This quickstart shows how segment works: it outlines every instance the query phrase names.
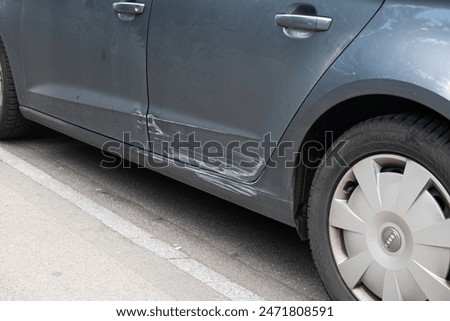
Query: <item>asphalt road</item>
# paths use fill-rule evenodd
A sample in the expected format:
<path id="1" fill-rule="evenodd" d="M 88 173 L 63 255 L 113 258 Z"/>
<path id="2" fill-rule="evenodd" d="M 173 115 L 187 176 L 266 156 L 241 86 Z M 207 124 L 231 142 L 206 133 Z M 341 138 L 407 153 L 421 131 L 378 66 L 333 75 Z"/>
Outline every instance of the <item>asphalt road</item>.
<path id="1" fill-rule="evenodd" d="M 24 139 L 0 142 L 0 160 L 0 202 L 0 299 L 5 300 L 240 300 L 251 299 L 274 300 L 328 300 L 314 266 L 308 244 L 299 240 L 295 230 L 151 171 L 135 167 L 111 169 L 100 168 L 102 153 L 93 147 L 48 130 L 41 130 L 40 134 Z M 128 236 L 128 229 L 140 231 L 144 238 L 151 236 L 150 243 Z M 114 217 L 111 224 L 102 222 L 101 215 Z M 176 254 L 161 254 L 161 248 Z"/>

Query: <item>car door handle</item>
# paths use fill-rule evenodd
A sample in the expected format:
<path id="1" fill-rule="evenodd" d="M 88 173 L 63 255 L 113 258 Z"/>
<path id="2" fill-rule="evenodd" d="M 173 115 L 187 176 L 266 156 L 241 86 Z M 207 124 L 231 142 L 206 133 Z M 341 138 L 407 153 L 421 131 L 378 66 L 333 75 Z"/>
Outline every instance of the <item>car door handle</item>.
<path id="1" fill-rule="evenodd" d="M 145 8 L 145 4 L 133 2 L 115 2 L 117 3 L 113 3 L 113 10 L 119 14 L 130 15 L 138 15 L 143 13 Z"/>
<path id="2" fill-rule="evenodd" d="M 297 29 L 312 31 L 316 31 L 320 32 L 327 31 L 330 29 L 333 19 L 329 17 L 315 16 L 306 15 L 288 14 L 277 14 L 275 17 L 276 24 L 284 28 Z"/>

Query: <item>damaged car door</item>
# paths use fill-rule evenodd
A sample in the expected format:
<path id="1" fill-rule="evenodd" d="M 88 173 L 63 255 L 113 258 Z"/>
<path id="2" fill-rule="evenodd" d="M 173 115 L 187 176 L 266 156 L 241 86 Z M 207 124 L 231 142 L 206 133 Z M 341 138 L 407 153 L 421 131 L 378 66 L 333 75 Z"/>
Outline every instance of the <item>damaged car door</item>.
<path id="1" fill-rule="evenodd" d="M 196 166 L 202 167 L 236 180 L 255 181 L 293 117 L 310 91 L 323 74 L 373 16 L 384 0 L 352 0 L 348 1 L 318 0 L 296 3 L 291 0 L 263 0 L 259 1 L 237 0 L 218 1 L 214 0 L 204 0 L 200 1 L 154 0 L 149 33 L 149 130 L 154 152 Z"/>

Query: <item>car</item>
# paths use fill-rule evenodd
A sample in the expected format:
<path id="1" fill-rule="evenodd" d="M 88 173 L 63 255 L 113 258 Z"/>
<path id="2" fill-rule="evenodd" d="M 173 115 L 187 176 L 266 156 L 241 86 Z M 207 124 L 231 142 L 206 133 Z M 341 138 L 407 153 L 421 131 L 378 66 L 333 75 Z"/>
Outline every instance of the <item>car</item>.
<path id="1" fill-rule="evenodd" d="M 10 139 L 27 135 L 35 122 L 102 149 L 105 156 L 102 166 L 117 166 L 113 156 L 118 156 L 296 228 L 301 239 L 309 242 L 318 271 L 331 298 L 337 300 L 450 300 L 450 2 L 434 0 L 310 0 L 298 2 L 290 0 L 230 1 L 196 0 L 145 0 L 122 2 L 103 0 L 13 0 L 0 0 L 0 138 Z"/>

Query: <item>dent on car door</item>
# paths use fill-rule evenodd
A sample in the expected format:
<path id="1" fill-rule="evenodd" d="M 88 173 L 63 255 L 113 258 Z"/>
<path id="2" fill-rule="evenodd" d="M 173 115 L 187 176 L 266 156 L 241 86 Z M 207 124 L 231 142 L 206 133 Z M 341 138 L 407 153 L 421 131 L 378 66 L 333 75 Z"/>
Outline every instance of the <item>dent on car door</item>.
<path id="1" fill-rule="evenodd" d="M 301 104 L 320 77 L 381 6 L 383 0 L 310 0 L 300 4 L 290 0 L 263 0 L 259 1 L 237 0 L 218 1 L 214 0 L 154 0 L 149 36 L 149 130 L 154 152 L 220 173 L 233 178 L 251 181 L 257 178 L 273 150 L 273 143 L 278 141 Z M 281 16 L 275 22 L 276 14 L 293 14 L 295 17 Z M 166 141 L 175 141 L 174 148 Z M 302 15 L 310 16 L 305 20 L 300 20 Z M 323 16 L 330 19 L 315 19 Z"/>
<path id="2" fill-rule="evenodd" d="M 146 65 L 147 33 L 151 0 L 138 1 L 142 12 L 133 15 L 117 12 L 134 8 L 126 7 L 113 9 L 114 0 L 42 0 L 24 2 L 22 26 L 23 61 L 25 69 L 28 103 L 29 107 L 68 122 L 118 140 L 125 139 L 141 146 L 147 141 L 147 134 L 145 118 L 148 106 Z"/>

